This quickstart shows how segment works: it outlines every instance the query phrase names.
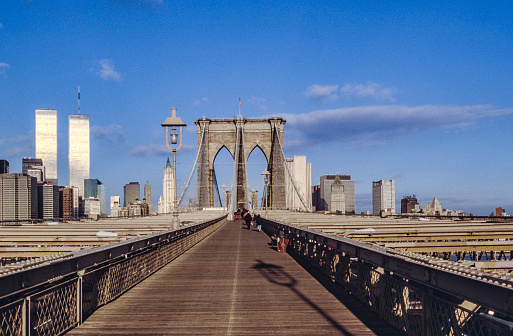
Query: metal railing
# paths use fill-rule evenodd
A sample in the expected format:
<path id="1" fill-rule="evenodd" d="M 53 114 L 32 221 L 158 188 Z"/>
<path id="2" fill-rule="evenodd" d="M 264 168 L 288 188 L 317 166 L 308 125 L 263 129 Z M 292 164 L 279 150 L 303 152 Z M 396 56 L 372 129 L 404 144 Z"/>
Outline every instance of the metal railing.
<path id="1" fill-rule="evenodd" d="M 75 253 L 68 257 L 42 265 L 38 265 L 31 269 L 16 271 L 0 276 L 0 335 L 32 336 L 37 335 L 59 335 L 80 324 L 97 309 L 115 299 L 135 285 L 186 251 L 221 226 L 225 221 L 226 215 L 213 220 L 189 226 L 183 229 L 167 231 Z"/>
<path id="2" fill-rule="evenodd" d="M 513 335 L 513 291 L 513 279 L 508 275 L 498 275 L 486 273 L 458 262 L 453 262 L 385 248 L 292 225 L 283 224 L 262 218 L 263 229 L 269 235 L 278 235 L 280 232 L 289 238 L 288 251 L 305 259 L 377 313 L 381 319 L 396 327 L 402 334 L 418 336 L 466 335 L 492 336 Z"/>

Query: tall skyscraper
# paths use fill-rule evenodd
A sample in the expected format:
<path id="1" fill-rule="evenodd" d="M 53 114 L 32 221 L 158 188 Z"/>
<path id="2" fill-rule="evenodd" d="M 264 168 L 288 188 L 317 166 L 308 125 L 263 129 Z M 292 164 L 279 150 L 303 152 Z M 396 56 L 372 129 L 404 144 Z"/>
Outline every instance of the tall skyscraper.
<path id="1" fill-rule="evenodd" d="M 163 195 L 160 209 L 159 210 L 160 213 L 172 213 L 174 206 L 174 183 L 173 168 L 170 162 L 169 157 L 166 164 L 164 168 L 163 189 Z"/>
<path id="2" fill-rule="evenodd" d="M 388 211 L 395 214 L 395 185 L 394 180 L 385 181 L 381 180 L 379 181 L 373 181 L 372 191 L 373 203 L 373 214 L 378 215 L 380 214 L 381 210 Z"/>
<path id="3" fill-rule="evenodd" d="M 43 160 L 39 158 L 23 158 L 22 161 L 22 172 L 23 174 L 27 174 L 29 169 L 36 167 L 44 167 L 43 162 Z"/>
<path id="4" fill-rule="evenodd" d="M 37 184 L 36 179 L 30 176 L 19 174 L 0 174 L 0 220 L 17 220 L 36 219 L 38 216 L 38 201 Z"/>
<path id="5" fill-rule="evenodd" d="M 121 210 L 120 203 L 120 197 L 119 195 L 115 195 L 110 197 L 110 217 L 118 217 L 119 215 L 119 211 Z"/>
<path id="6" fill-rule="evenodd" d="M 31 176 L 36 177 L 38 183 L 43 183 L 46 179 L 45 168 L 43 164 L 43 160 L 38 158 L 23 158 L 22 161 L 22 173 Z"/>
<path id="7" fill-rule="evenodd" d="M 73 188 L 68 187 L 64 187 L 59 189 L 59 217 L 62 218 L 71 218 L 75 217 L 73 203 Z"/>
<path id="8" fill-rule="evenodd" d="M 311 163 L 306 161 L 306 156 L 298 156 L 294 155 L 293 158 L 287 158 L 286 163 L 297 187 L 308 207 L 311 207 L 312 203 L 311 184 Z M 303 204 L 297 193 L 293 183 L 288 176 L 288 172 L 286 172 L 285 184 L 286 186 L 286 205 L 287 209 L 305 211 Z"/>
<path id="9" fill-rule="evenodd" d="M 6 160 L 0 160 L 0 174 L 7 173 L 9 173 L 9 162 Z"/>
<path id="10" fill-rule="evenodd" d="M 330 212 L 336 213 L 339 212 L 343 214 L 345 214 L 345 202 L 344 187 L 340 178 L 337 174 L 334 180 L 334 181 L 331 185 L 331 199 Z"/>
<path id="11" fill-rule="evenodd" d="M 124 188 L 124 205 L 122 206 L 126 207 L 131 204 L 135 204 L 137 202 L 136 201 L 140 200 L 140 186 L 138 182 L 129 182 L 131 183 L 125 185 Z"/>
<path id="12" fill-rule="evenodd" d="M 89 116 L 87 115 L 78 114 L 74 115 L 69 115 L 69 186 L 78 187 L 79 189 L 79 196 L 84 197 L 84 180 L 90 178 L 90 133 Z"/>
<path id="13" fill-rule="evenodd" d="M 417 199 L 415 195 L 411 196 L 404 196 L 401 200 L 401 213 L 412 213 L 420 211 L 419 202 L 418 204 Z"/>
<path id="14" fill-rule="evenodd" d="M 355 214 L 355 184 L 350 175 L 341 175 L 337 174 L 335 175 L 325 175 L 320 177 L 319 193 L 319 197 L 317 198 L 318 204 L 316 204 L 316 210 L 320 210 L 331 211 L 331 186 L 335 180 L 337 175 L 341 181 L 343 188 L 345 204 L 345 212 L 348 214 Z"/>
<path id="15" fill-rule="evenodd" d="M 100 212 L 101 216 L 106 215 L 106 210 L 105 187 L 103 183 L 97 179 L 84 179 L 84 199 L 91 198 L 95 198 L 99 200 L 100 208 Z"/>
<path id="16" fill-rule="evenodd" d="M 47 184 L 37 184 L 38 202 L 38 218 L 42 219 L 46 219 L 59 218 L 59 214 L 60 210 L 59 207 L 60 203 L 59 196 L 59 188 L 57 185 Z"/>
<path id="17" fill-rule="evenodd" d="M 36 109 L 35 112 L 36 119 L 35 136 L 36 139 L 35 144 L 35 156 L 43 161 L 43 165 L 45 166 L 46 176 L 46 180 L 51 182 L 56 185 L 58 184 L 57 163 L 57 111 L 49 109 Z"/>
<path id="18" fill-rule="evenodd" d="M 144 187 L 144 200 L 145 198 L 147 205 L 148 203 L 148 213 L 151 215 L 153 215 L 155 211 L 154 210 L 151 198 L 151 186 L 148 180 Z"/>

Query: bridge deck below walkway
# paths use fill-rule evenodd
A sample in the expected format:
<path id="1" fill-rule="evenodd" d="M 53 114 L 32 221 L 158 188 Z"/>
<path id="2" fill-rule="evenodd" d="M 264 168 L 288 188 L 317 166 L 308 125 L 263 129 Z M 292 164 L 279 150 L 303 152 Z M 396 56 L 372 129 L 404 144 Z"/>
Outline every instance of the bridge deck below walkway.
<path id="1" fill-rule="evenodd" d="M 288 254 L 278 252 L 268 246 L 269 238 L 262 232 L 246 229 L 241 222 L 229 222 L 197 245 L 113 302 L 99 309 L 80 326 L 70 331 L 68 335 L 160 335 L 164 334 L 191 335 L 315 335 L 397 335 L 398 333 L 383 322 L 372 312 L 324 277 L 308 267 L 304 268 Z"/>

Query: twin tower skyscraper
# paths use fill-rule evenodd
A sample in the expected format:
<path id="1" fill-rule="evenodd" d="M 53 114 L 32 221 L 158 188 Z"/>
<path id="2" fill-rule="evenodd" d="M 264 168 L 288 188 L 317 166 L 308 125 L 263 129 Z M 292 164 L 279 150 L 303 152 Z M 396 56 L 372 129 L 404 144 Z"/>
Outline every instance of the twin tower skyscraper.
<path id="1" fill-rule="evenodd" d="M 78 114 L 73 114 L 69 115 L 68 130 L 68 136 L 69 179 L 69 187 L 79 187 L 79 196 L 84 196 L 84 180 L 90 178 L 90 132 L 89 115 L 80 114 L 80 87 L 78 92 L 79 104 Z M 35 136 L 35 154 L 36 158 L 42 159 L 45 169 L 46 181 L 51 181 L 53 184 L 58 185 L 58 176 L 57 159 L 58 155 L 57 144 L 57 111 L 50 109 L 37 109 L 35 112 L 36 119 Z"/>

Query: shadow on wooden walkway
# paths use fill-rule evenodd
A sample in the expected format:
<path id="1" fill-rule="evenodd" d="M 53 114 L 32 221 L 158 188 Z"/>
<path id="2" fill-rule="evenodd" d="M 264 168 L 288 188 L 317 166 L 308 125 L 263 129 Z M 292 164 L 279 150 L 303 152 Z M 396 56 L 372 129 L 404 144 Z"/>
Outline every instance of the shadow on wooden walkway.
<path id="1" fill-rule="evenodd" d="M 262 232 L 255 231 L 253 226 L 250 231 L 240 222 L 227 222 L 226 224 L 190 250 L 130 290 L 115 301 L 99 309 L 82 325 L 70 331 L 67 335 L 162 335 L 166 334 L 189 335 L 357 335 L 399 335 L 396 331 L 380 320 L 376 315 L 346 293 L 339 287 L 307 265 L 303 266 L 286 253 L 279 253 L 268 246 L 269 238 Z"/>

